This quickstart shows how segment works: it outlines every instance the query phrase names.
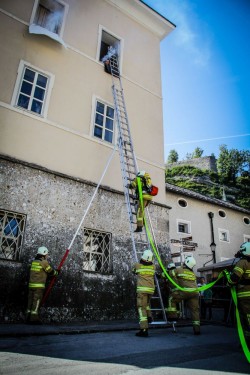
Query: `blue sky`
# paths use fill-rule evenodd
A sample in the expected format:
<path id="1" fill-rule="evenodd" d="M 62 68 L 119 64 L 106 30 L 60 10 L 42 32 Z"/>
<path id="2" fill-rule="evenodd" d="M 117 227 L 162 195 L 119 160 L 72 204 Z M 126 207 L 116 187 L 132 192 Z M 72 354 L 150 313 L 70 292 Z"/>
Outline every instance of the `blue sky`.
<path id="1" fill-rule="evenodd" d="M 164 138 L 165 160 L 166 160 L 170 150 L 175 149 L 179 155 L 179 160 L 185 159 L 187 153 L 192 153 L 197 146 L 204 150 L 203 156 L 207 156 L 213 153 L 218 157 L 220 145 L 226 144 L 228 149 L 235 148 L 245 150 L 250 148 L 250 0 L 145 0 L 143 1 L 176 25 L 175 30 L 161 42 L 162 83 L 164 128 Z"/>

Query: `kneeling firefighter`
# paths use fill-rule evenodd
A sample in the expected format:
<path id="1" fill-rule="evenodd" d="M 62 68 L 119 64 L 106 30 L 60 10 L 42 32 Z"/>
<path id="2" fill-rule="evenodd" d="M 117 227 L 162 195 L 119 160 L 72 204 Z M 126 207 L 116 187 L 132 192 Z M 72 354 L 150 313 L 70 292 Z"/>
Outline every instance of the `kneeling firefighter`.
<path id="1" fill-rule="evenodd" d="M 153 254 L 151 250 L 145 250 L 141 258 L 140 262 L 135 264 L 133 267 L 133 273 L 137 275 L 137 306 L 139 317 L 140 331 L 136 333 L 136 336 L 143 337 L 148 337 L 148 323 L 152 323 L 152 315 L 150 307 L 150 302 L 151 298 L 154 293 L 155 289 L 154 274 L 155 276 L 155 267 L 152 262 L 153 258 Z"/>
<path id="2" fill-rule="evenodd" d="M 200 335 L 200 325 L 199 302 L 199 295 L 198 291 L 191 291 L 193 292 L 186 291 L 182 291 L 177 289 L 172 292 L 170 296 L 167 311 L 167 316 L 171 320 L 178 319 L 178 315 L 176 305 L 177 304 L 183 301 L 186 301 L 187 307 L 190 310 L 193 327 L 193 331 L 195 335 Z M 174 280 L 179 286 L 188 289 L 198 288 L 197 287 L 196 277 L 193 271 L 193 268 L 196 264 L 196 260 L 191 256 L 186 256 L 184 262 L 184 266 L 180 267 L 175 270 L 175 276 Z"/>

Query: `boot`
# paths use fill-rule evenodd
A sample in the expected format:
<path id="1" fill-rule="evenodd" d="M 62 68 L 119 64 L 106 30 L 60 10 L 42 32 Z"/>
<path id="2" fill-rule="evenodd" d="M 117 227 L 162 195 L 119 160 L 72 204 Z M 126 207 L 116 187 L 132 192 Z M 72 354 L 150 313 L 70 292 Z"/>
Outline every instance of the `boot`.
<path id="1" fill-rule="evenodd" d="M 148 322 L 148 323 L 152 323 L 153 320 L 151 316 L 150 316 L 147 318 Z"/>
<path id="2" fill-rule="evenodd" d="M 137 227 L 135 231 L 134 230 L 135 233 L 140 232 L 142 232 L 142 227 Z"/>
<path id="3" fill-rule="evenodd" d="M 200 333 L 200 326 L 196 326 L 198 325 L 194 326 L 193 327 L 193 331 L 194 335 L 200 335 L 201 331 Z"/>
<path id="4" fill-rule="evenodd" d="M 140 331 L 136 333 L 136 336 L 143 337 L 148 337 L 148 329 L 141 329 Z"/>

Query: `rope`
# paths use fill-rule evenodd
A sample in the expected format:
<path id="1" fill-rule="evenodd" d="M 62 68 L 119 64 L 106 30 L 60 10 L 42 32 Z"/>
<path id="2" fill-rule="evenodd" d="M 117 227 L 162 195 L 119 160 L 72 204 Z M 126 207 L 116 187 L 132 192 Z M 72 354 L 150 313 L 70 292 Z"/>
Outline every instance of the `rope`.
<path id="1" fill-rule="evenodd" d="M 65 262 L 71 248 L 80 229 L 91 206 L 92 203 L 97 193 L 101 183 L 105 175 L 116 150 L 116 144 L 108 160 L 106 165 L 99 182 L 95 190 L 87 208 L 73 237 L 68 248 L 67 248 L 63 257 L 57 269 L 60 270 Z M 57 277 L 55 275 L 51 280 L 51 281 L 45 293 L 41 302 L 41 306 L 44 304 L 55 282 Z"/>

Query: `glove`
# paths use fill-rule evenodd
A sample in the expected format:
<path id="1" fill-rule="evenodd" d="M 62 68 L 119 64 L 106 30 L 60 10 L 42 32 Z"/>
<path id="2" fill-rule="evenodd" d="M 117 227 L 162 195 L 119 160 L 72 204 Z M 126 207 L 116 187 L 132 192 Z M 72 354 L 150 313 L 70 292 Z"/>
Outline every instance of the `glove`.
<path id="1" fill-rule="evenodd" d="M 58 276 L 61 270 L 57 269 L 58 270 L 54 270 L 54 276 Z"/>

